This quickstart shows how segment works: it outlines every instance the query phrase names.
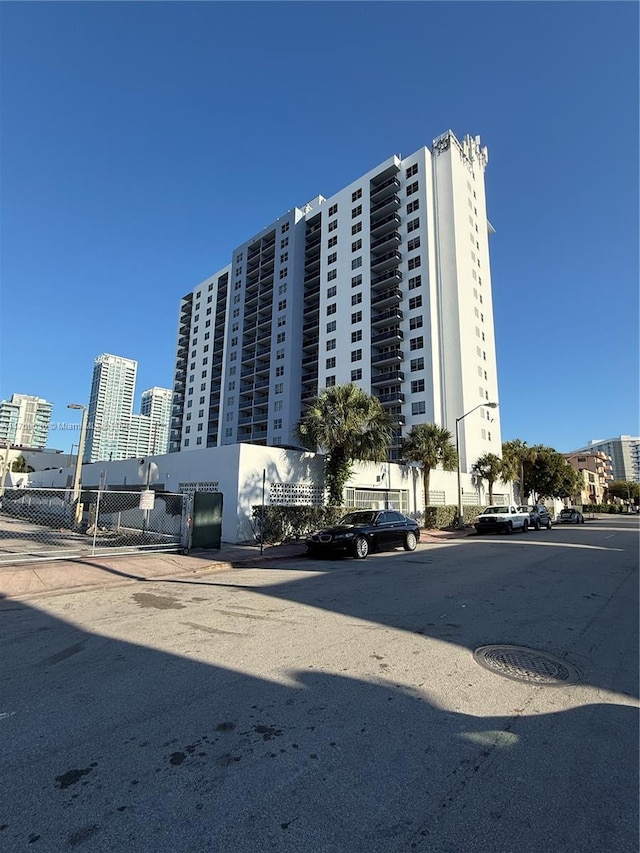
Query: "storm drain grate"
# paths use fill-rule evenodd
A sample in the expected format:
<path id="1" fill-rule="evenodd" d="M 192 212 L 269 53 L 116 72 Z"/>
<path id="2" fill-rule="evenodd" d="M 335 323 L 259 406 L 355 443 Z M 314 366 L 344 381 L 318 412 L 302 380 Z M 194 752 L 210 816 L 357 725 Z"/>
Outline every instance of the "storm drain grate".
<path id="1" fill-rule="evenodd" d="M 546 653 L 527 648 L 509 645 L 488 645 L 476 649 L 473 654 L 475 661 L 488 670 L 502 676 L 516 681 L 546 686 L 556 686 L 576 683 L 580 677 L 578 670 L 570 664 Z"/>

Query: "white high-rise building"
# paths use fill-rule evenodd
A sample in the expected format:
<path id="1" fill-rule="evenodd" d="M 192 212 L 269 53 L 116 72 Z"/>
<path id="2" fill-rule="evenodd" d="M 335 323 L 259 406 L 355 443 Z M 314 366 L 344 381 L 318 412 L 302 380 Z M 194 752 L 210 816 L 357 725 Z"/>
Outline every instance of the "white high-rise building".
<path id="1" fill-rule="evenodd" d="M 141 399 L 141 415 L 150 418 L 150 433 L 148 454 L 165 454 L 168 450 L 173 394 L 173 390 L 155 386 L 142 392 Z"/>
<path id="2" fill-rule="evenodd" d="M 47 442 L 52 410 L 52 404 L 46 400 L 35 396 L 19 394 L 13 394 L 10 401 L 0 401 L 0 441 L 4 444 L 10 444 L 22 447 L 45 449 Z"/>
<path id="3" fill-rule="evenodd" d="M 88 412 L 88 424 L 87 437 L 83 457 L 86 462 L 126 459 L 131 455 L 129 436 L 134 397 L 137 368 L 137 361 L 110 354 L 103 354 L 95 358 Z"/>
<path id="4" fill-rule="evenodd" d="M 378 397 L 396 424 L 390 458 L 399 458 L 401 439 L 413 425 L 432 422 L 454 431 L 458 419 L 463 472 L 487 451 L 501 455 L 500 412 L 482 404 L 499 401 L 489 257 L 490 224 L 487 218 L 484 183 L 488 155 L 479 138 L 467 136 L 461 142 L 449 131 L 408 157 L 393 156 L 329 198 L 319 196 L 300 207 L 296 207 L 231 252 L 231 264 L 207 279 L 181 300 L 170 449 L 174 451 L 242 442 L 275 445 L 294 444 L 293 429 L 309 399 L 328 386 L 353 382 Z"/>

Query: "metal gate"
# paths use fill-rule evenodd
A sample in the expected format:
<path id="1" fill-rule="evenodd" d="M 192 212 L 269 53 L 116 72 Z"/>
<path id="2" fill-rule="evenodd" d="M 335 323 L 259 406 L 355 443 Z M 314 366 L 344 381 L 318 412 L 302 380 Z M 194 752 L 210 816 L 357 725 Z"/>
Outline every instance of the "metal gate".
<path id="1" fill-rule="evenodd" d="M 151 490 L 141 491 L 82 490 L 78 502 L 74 502 L 72 489 L 9 488 L 0 499 L 0 564 L 57 559 L 70 559 L 89 555 L 155 551 L 176 551 L 187 547 L 191 496 Z"/>

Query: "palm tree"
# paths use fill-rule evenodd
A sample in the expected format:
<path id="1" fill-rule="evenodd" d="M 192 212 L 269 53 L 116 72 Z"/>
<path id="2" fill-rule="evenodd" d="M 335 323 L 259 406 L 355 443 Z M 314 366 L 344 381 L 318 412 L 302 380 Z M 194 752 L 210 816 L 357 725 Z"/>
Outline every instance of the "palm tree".
<path id="1" fill-rule="evenodd" d="M 302 445 L 311 450 L 325 452 L 325 478 L 330 506 L 340 506 L 343 498 L 343 489 L 351 474 L 351 463 L 355 461 L 385 461 L 388 457 L 388 449 L 392 434 L 390 420 L 378 399 L 352 383 L 327 388 L 310 401 L 301 419 L 294 429 L 296 438 Z"/>
<path id="2" fill-rule="evenodd" d="M 491 453 L 487 453 L 477 459 L 472 468 L 472 472 L 482 479 L 487 481 L 489 494 L 489 503 L 493 505 L 493 486 L 495 481 L 499 479 L 502 473 L 502 459 L 495 454 Z"/>
<path id="3" fill-rule="evenodd" d="M 527 443 L 519 439 L 516 439 L 502 443 L 502 479 L 506 482 L 518 482 L 519 488 L 519 502 L 525 505 L 528 492 L 525 486 L 524 469 L 524 465 L 525 461 L 529 461 L 531 457 L 531 448 L 528 447 Z"/>
<path id="4" fill-rule="evenodd" d="M 414 425 L 402 443 L 402 455 L 409 461 L 421 462 L 423 467 L 424 493 L 424 502 L 425 510 L 429 503 L 429 487 L 431 470 L 440 466 L 446 471 L 455 471 L 458 459 L 450 431 L 431 423 Z"/>

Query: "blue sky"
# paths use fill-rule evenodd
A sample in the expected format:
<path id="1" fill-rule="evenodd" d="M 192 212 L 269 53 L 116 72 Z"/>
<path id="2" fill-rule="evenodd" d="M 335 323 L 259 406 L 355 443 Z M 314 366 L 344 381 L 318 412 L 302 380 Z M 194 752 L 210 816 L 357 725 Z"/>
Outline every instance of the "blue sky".
<path id="1" fill-rule="evenodd" d="M 430 3 L 239 2 L 235 3 L 1 3 L 1 301 L 0 399 L 17 392 L 42 396 L 54 403 L 53 422 L 75 420 L 66 403 L 88 401 L 94 357 L 105 351 L 139 360 L 136 396 L 152 385 L 171 387 L 179 298 L 229 261 L 232 248 L 288 210 L 319 194 L 328 196 L 394 153 L 407 155 L 450 128 L 459 136 L 480 134 L 490 153 L 486 176 L 489 218 L 496 229 L 491 248 L 503 440 L 518 438 L 568 451 L 592 439 L 638 432 L 638 5 L 634 3 Z M 50 445 L 67 451 L 78 433 L 50 433 Z"/>

